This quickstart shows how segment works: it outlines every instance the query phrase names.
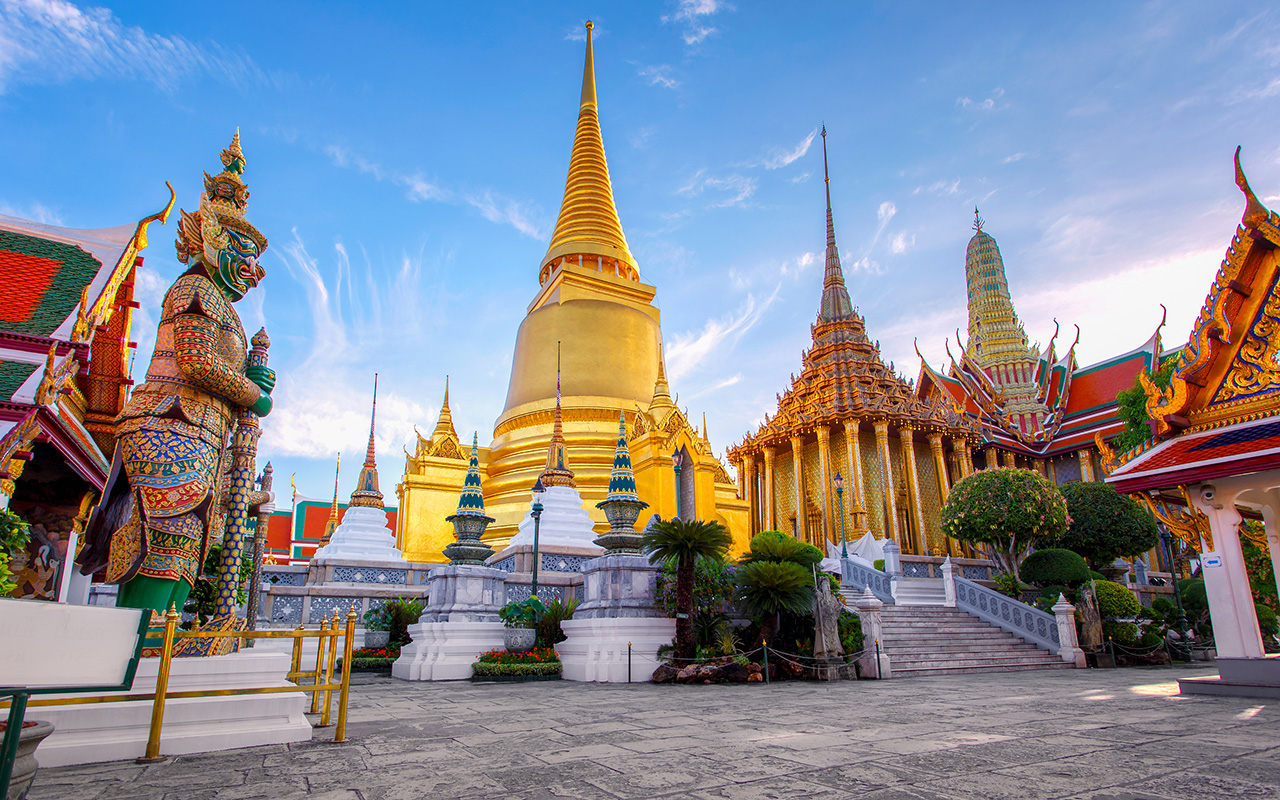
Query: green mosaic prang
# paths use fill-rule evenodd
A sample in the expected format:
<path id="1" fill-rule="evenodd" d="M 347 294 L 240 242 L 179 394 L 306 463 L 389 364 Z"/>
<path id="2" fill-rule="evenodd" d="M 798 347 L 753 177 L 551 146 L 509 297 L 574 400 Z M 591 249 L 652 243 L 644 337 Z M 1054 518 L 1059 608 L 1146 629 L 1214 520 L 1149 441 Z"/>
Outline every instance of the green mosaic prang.
<path id="1" fill-rule="evenodd" d="M 37 365 L 18 362 L 0 362 L 0 399 L 8 400 L 30 376 L 36 369 Z"/>
<path id="2" fill-rule="evenodd" d="M 473 434 L 473 444 L 468 468 L 456 513 L 463 516 L 485 516 L 485 510 L 479 470 L 478 443 L 478 434 Z"/>
<path id="3" fill-rule="evenodd" d="M 0 308 L 0 326 L 12 332 L 43 336 L 51 335 L 75 310 L 79 302 L 82 289 L 90 284 L 103 265 L 93 256 L 76 246 L 0 229 L 0 251 L 50 259 L 61 262 L 61 267 L 56 271 L 27 319 L 19 321 L 7 318 L 5 309 Z M 6 280 L 22 280 L 20 276 L 6 276 Z"/>

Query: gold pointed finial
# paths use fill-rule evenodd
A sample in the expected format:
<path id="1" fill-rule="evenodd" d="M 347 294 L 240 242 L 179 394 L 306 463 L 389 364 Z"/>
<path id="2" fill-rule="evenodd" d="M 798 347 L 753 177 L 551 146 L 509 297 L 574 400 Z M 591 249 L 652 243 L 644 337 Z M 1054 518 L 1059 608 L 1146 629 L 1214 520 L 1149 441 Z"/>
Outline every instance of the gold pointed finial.
<path id="1" fill-rule="evenodd" d="M 619 276 L 639 281 L 638 266 L 629 249 L 615 205 L 599 122 L 594 67 L 592 23 L 587 22 L 587 39 L 579 114 L 562 205 L 539 275 L 539 284 L 545 284 L 559 261 L 567 256 L 612 275 L 616 261 Z"/>
<path id="2" fill-rule="evenodd" d="M 975 219 L 972 227 L 977 232 L 982 232 L 983 226 L 986 222 L 979 215 L 979 211 L 976 205 L 975 208 L 974 213 Z"/>
<path id="3" fill-rule="evenodd" d="M 437 443 L 443 438 L 451 438 L 457 441 L 458 437 L 452 422 L 452 417 L 449 402 L 449 379 L 447 375 L 442 405 L 437 424 L 430 439 Z"/>
<path id="4" fill-rule="evenodd" d="M 229 148 L 221 152 L 221 161 L 226 171 L 238 174 L 242 173 L 246 163 L 241 146 L 240 135 L 238 125 Z"/>
<path id="5" fill-rule="evenodd" d="M 1255 228 L 1269 217 L 1268 210 L 1259 200 L 1249 185 L 1247 178 L 1242 168 L 1240 160 L 1241 147 L 1238 146 L 1235 153 L 1235 179 L 1238 187 L 1245 193 L 1247 200 L 1246 208 L 1242 218 L 1242 222 L 1246 228 Z"/>
<path id="6" fill-rule="evenodd" d="M 669 386 L 665 372 L 665 353 L 660 346 L 658 365 L 658 372 L 654 388 L 653 397 L 651 401 L 651 407 L 672 405 Z"/>

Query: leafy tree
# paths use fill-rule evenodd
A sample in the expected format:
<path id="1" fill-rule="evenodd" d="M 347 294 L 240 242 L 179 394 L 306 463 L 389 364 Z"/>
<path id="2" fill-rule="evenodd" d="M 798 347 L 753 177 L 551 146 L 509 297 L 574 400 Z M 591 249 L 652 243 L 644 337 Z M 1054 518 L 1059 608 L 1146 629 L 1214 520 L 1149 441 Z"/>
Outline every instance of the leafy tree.
<path id="1" fill-rule="evenodd" d="M 1004 570 L 1020 581 L 1019 564 L 1030 548 L 1048 544 L 1059 538 L 1067 529 L 1067 505 L 1057 488 L 1038 473 L 1030 470 L 999 468 L 974 473 L 955 484 L 942 511 L 942 529 L 948 536 L 968 543 L 993 545 L 993 556 Z"/>
<path id="2" fill-rule="evenodd" d="M 1277 595 L 1277 587 L 1269 547 L 1265 539 L 1258 545 L 1251 538 L 1241 535 L 1240 540 L 1247 572 L 1250 582 L 1255 603 L 1267 606 L 1273 610 L 1280 610 Z M 1256 520 L 1245 520 L 1241 525 L 1241 530 L 1261 531 L 1262 523 Z"/>
<path id="3" fill-rule="evenodd" d="M 1065 499 L 1070 517 L 1070 526 L 1054 544 L 1081 554 L 1095 570 L 1104 567 L 1118 556 L 1133 557 L 1149 550 L 1159 542 L 1159 530 L 1152 516 L 1129 496 L 1119 494 L 1111 484 L 1097 482 L 1075 482 L 1064 485 L 1060 490 Z"/>
<path id="4" fill-rule="evenodd" d="M 717 645 L 722 636 L 721 624 L 728 621 L 728 613 L 732 606 L 736 584 L 734 564 L 722 559 L 702 558 L 696 561 L 692 607 L 692 615 L 696 644 L 700 647 Z M 657 576 L 655 599 L 657 605 L 669 616 L 674 617 L 676 613 L 677 566 L 674 561 L 666 561 Z"/>
<path id="5" fill-rule="evenodd" d="M 1118 393 L 1118 415 L 1124 423 L 1124 428 L 1112 443 L 1117 452 L 1122 452 L 1137 446 L 1151 437 L 1151 431 L 1147 423 L 1146 398 L 1145 391 L 1136 377 L 1133 386 Z M 1163 389 L 1168 387 L 1178 357 L 1174 356 L 1164 360 L 1151 377 L 1153 384 L 1159 388 Z"/>
<path id="6" fill-rule="evenodd" d="M 677 574 L 676 587 L 676 657 L 683 660 L 692 659 L 695 653 L 692 619 L 693 595 L 695 567 L 698 560 L 708 558 L 723 560 L 732 542 L 728 529 L 718 522 L 674 520 L 659 521 L 647 529 L 642 536 L 642 545 L 649 554 L 650 563 L 656 564 L 666 561 L 675 561 Z"/>
<path id="7" fill-rule="evenodd" d="M 811 570 L 792 561 L 752 561 L 741 565 L 738 571 L 738 600 L 740 608 L 750 616 L 762 618 L 761 637 L 765 642 L 773 641 L 777 629 L 779 613 L 787 612 L 796 616 L 809 614 L 814 598 L 814 582 Z"/>

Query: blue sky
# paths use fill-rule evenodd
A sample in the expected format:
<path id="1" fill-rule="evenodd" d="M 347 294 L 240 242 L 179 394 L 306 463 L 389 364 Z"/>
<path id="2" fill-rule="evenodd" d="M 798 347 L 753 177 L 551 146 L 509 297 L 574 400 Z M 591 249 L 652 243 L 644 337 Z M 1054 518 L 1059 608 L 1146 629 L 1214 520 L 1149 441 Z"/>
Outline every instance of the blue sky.
<path id="1" fill-rule="evenodd" d="M 975 202 L 1002 249 L 1014 301 L 1032 339 L 1046 343 L 1057 317 L 1087 364 L 1141 344 L 1169 306 L 1168 344 L 1184 340 L 1244 205 L 1232 179 L 1231 155 L 1238 143 L 1256 192 L 1280 206 L 1280 11 L 1258 3 L 726 3 L 715 0 L 564 4 L 132 3 L 104 7 L 49 0 L 0 0 L 0 212 L 83 229 L 129 223 L 162 207 L 172 180 L 181 208 L 195 207 L 202 179 L 239 125 L 248 162 L 251 219 L 270 238 L 264 286 L 239 305 L 248 329 L 266 323 L 280 380 L 260 451 L 307 496 L 329 496 L 334 453 L 342 449 L 346 495 L 365 447 L 372 374 L 379 371 L 379 471 L 390 504 L 414 426 L 431 431 L 448 373 L 457 432 L 487 440 L 505 397 L 515 332 L 537 288 L 537 272 L 561 199 L 577 111 L 586 18 L 594 19 L 601 121 L 619 212 L 645 281 L 657 286 L 673 387 L 695 420 L 706 411 L 713 444 L 720 451 L 770 413 L 807 345 L 821 290 L 824 225 L 820 125 L 827 123 L 837 235 L 851 294 L 886 356 L 909 379 L 920 371 L 912 339 L 936 367 L 944 366 L 944 340 L 965 325 L 964 258 Z M 171 225 L 153 232 L 139 284 L 138 352 L 150 355 L 159 300 L 177 273 Z"/>

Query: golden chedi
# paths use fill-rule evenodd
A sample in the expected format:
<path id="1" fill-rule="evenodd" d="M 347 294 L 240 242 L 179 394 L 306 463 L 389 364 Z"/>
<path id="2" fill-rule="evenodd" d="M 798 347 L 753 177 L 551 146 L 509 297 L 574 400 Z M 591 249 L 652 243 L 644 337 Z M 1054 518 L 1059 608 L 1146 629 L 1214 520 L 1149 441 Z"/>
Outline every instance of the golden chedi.
<path id="1" fill-rule="evenodd" d="M 507 397 L 489 448 L 480 450 L 486 507 L 495 520 L 484 537 L 499 552 L 513 536 L 531 501 L 531 488 L 544 469 L 553 432 L 558 358 L 563 378 L 563 434 L 580 494 L 600 534 L 609 527 L 597 504 L 606 498 L 616 448 L 619 411 L 624 413 L 639 496 L 656 513 L 667 519 L 677 514 L 677 492 L 673 453 L 680 463 L 679 512 L 682 517 L 721 521 L 729 527 L 740 550 L 747 546 L 747 505 L 713 451 L 704 428 L 700 434 L 673 402 L 664 372 L 659 310 L 652 304 L 657 289 L 641 282 L 614 203 L 597 110 L 591 23 L 587 23 L 587 46 L 577 126 L 562 205 L 549 247 L 539 266 L 538 288 L 517 336 Z M 444 521 L 468 467 L 451 424 L 447 400 L 431 438 L 420 436 L 400 486 L 399 544 L 410 561 L 442 561 L 441 549 L 453 538 Z"/>

